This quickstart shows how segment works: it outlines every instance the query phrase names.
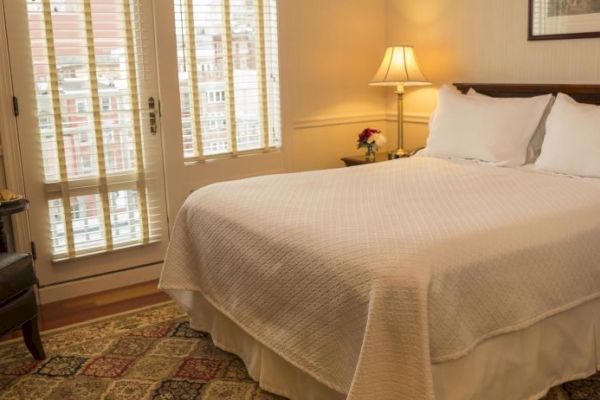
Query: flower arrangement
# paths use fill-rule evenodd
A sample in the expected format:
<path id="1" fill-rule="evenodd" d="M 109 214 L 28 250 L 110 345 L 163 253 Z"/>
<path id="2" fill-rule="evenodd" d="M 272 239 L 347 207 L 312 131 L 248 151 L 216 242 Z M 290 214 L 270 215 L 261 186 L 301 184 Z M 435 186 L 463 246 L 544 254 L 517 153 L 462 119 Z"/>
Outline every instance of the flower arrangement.
<path id="1" fill-rule="evenodd" d="M 380 130 L 369 128 L 365 128 L 358 136 L 358 148 L 367 148 L 367 152 L 366 156 L 369 161 L 374 161 L 377 150 L 381 147 L 386 144 L 387 140 Z"/>

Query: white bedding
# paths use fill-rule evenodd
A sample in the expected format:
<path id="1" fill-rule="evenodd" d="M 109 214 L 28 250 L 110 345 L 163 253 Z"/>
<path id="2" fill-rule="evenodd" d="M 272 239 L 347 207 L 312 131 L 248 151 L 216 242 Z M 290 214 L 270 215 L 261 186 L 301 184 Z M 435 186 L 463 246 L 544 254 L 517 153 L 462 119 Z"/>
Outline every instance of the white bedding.
<path id="1" fill-rule="evenodd" d="M 199 291 L 216 308 L 272 351 L 325 385 L 356 399 L 432 399 L 433 395 L 430 364 L 460 358 L 485 338 L 530 326 L 541 319 L 597 298 L 600 292 L 600 182 L 462 162 L 422 157 L 346 169 L 264 177 L 213 185 L 200 190 L 188 199 L 176 223 L 160 283 L 162 289 Z"/>
<path id="2" fill-rule="evenodd" d="M 432 364 L 432 371 L 436 400 L 540 400 L 549 389 L 562 383 L 592 376 L 600 365 L 600 348 L 595 344 L 600 342 L 600 299 L 595 300 L 545 319 L 527 328 L 491 338 L 481 343 L 465 357 L 447 362 Z M 347 394 L 333 391 L 290 364 L 251 337 L 236 324 L 213 307 L 198 292 L 173 290 L 168 292 L 189 314 L 191 327 L 196 330 L 210 333 L 212 340 L 219 348 L 238 355 L 244 362 L 250 375 L 264 389 L 292 400 L 345 400 Z"/>

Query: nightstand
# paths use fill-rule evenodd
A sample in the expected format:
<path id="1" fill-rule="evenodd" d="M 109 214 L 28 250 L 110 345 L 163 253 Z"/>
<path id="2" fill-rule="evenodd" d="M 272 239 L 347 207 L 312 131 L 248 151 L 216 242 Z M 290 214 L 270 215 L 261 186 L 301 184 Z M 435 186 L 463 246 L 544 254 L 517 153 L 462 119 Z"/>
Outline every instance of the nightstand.
<path id="1" fill-rule="evenodd" d="M 345 164 L 348 167 L 367 164 L 371 163 L 367 160 L 365 154 L 358 156 L 345 157 L 341 159 Z M 389 160 L 388 153 L 378 153 L 375 158 L 375 163 L 380 162 L 387 161 Z"/>

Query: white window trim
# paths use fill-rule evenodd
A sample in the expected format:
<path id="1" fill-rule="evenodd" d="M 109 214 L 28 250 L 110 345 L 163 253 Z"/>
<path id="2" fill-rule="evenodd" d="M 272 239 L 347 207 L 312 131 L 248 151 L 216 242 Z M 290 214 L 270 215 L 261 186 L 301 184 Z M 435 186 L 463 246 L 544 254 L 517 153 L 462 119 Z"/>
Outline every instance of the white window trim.
<path id="1" fill-rule="evenodd" d="M 6 182 L 6 186 L 18 193 L 25 193 L 24 174 L 18 138 L 18 133 L 16 121 L 12 104 L 6 102 L 0 102 L 0 136 L 2 160 Z M 0 97 L 6 99 L 12 98 L 13 94 L 13 89 L 5 21 L 4 8 L 0 7 Z M 13 216 L 13 223 L 12 227 L 15 249 L 19 252 L 24 252 L 31 251 L 31 240 L 28 213 L 20 213 Z"/>

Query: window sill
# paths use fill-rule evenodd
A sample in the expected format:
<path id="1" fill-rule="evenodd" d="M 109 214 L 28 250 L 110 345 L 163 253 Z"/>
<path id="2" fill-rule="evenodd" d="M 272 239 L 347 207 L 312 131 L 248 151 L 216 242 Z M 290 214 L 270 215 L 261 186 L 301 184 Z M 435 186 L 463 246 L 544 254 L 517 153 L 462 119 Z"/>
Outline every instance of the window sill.
<path id="1" fill-rule="evenodd" d="M 267 149 L 261 150 L 255 150 L 241 151 L 234 155 L 231 153 L 207 156 L 203 158 L 197 157 L 192 157 L 184 158 L 184 166 L 193 166 L 197 165 L 213 163 L 221 161 L 230 160 L 260 156 L 276 154 L 282 154 L 283 152 L 281 147 L 272 147 Z"/>
<path id="2" fill-rule="evenodd" d="M 121 243 L 116 247 L 111 250 L 107 250 L 102 247 L 89 248 L 84 250 L 81 250 L 72 256 L 68 256 L 63 253 L 54 255 L 50 261 L 54 264 L 62 264 L 95 256 L 111 254 L 126 250 L 154 245 L 161 242 L 161 236 L 150 237 L 150 240 L 146 243 L 141 243 L 137 241 Z"/>

